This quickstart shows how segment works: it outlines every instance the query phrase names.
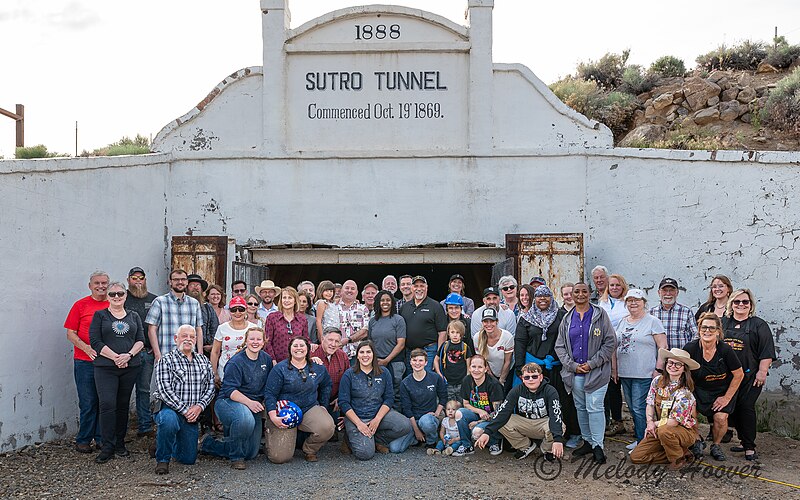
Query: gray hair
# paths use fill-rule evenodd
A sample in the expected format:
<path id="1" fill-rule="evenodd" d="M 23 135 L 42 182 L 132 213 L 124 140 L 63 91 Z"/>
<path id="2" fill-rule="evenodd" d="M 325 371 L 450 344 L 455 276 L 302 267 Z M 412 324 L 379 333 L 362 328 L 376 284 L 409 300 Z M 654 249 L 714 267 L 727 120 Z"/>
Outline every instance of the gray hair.
<path id="1" fill-rule="evenodd" d="M 505 275 L 500 278 L 498 282 L 498 286 L 502 287 L 504 283 L 511 284 L 515 286 L 519 285 L 518 284 L 517 281 L 513 276 L 509 275 Z"/>
<path id="2" fill-rule="evenodd" d="M 110 282 L 110 276 L 105 272 L 100 270 L 96 270 L 91 274 L 89 278 L 89 282 L 90 282 L 96 277 L 101 276 L 105 276 Z"/>
<path id="3" fill-rule="evenodd" d="M 382 284 L 385 283 L 387 279 L 390 279 L 395 281 L 395 283 L 397 283 L 397 279 L 392 275 L 388 275 L 384 277 L 382 281 Z"/>
<path id="4" fill-rule="evenodd" d="M 609 276 L 609 272 L 607 268 L 605 266 L 601 265 L 597 265 L 592 269 L 590 274 L 594 274 L 595 271 L 601 271 L 607 276 Z"/>
<path id="5" fill-rule="evenodd" d="M 189 324 L 181 324 L 176 331 L 175 335 L 178 335 L 182 330 L 186 330 L 187 329 L 191 331 L 196 333 L 196 331 L 195 327 Z"/>
<path id="6" fill-rule="evenodd" d="M 342 332 L 339 328 L 332 326 L 328 326 L 330 327 L 325 327 L 322 334 L 323 337 L 327 337 L 330 334 L 334 333 L 339 335 L 342 336 Z"/>
<path id="7" fill-rule="evenodd" d="M 298 290 L 302 288 L 303 285 L 309 285 L 313 288 L 314 287 L 314 283 L 308 280 L 306 280 L 301 282 L 300 282 L 297 287 Z"/>
<path id="8" fill-rule="evenodd" d="M 107 289 L 109 291 L 114 287 L 122 288 L 122 290 L 127 292 L 127 287 L 121 282 L 117 281 L 113 281 L 108 284 Z"/>

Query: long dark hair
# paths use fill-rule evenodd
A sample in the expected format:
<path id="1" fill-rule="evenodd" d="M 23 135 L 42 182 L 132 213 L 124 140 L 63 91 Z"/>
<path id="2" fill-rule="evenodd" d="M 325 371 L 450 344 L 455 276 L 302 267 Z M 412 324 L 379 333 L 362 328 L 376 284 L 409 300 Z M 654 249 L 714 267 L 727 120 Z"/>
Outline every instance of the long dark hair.
<path id="1" fill-rule="evenodd" d="M 396 301 L 392 293 L 386 290 L 381 290 L 376 294 L 374 303 L 377 307 L 373 306 L 376 312 L 375 316 L 376 320 L 382 317 L 387 317 L 391 318 L 395 314 L 396 308 Z M 388 315 L 385 316 L 380 306 L 380 302 L 383 296 L 388 296 L 391 301 L 391 306 Z"/>
<path id="2" fill-rule="evenodd" d="M 310 341 L 306 338 L 302 336 L 295 336 L 291 338 L 287 348 L 289 363 L 291 363 L 292 356 L 291 351 L 294 341 L 298 340 L 302 340 L 306 344 L 307 350 L 306 359 L 307 363 L 311 364 L 311 346 Z"/>
<path id="3" fill-rule="evenodd" d="M 375 354 L 375 350 L 373 342 L 368 340 L 365 340 L 358 343 L 356 349 L 356 358 L 358 358 L 358 353 L 364 346 L 370 347 L 373 353 L 372 368 L 372 372 L 373 376 L 378 376 L 381 372 L 381 368 L 378 362 L 378 358 Z M 354 373 L 361 373 L 361 368 L 360 363 L 358 359 L 356 359 L 356 362 L 352 369 Z"/>

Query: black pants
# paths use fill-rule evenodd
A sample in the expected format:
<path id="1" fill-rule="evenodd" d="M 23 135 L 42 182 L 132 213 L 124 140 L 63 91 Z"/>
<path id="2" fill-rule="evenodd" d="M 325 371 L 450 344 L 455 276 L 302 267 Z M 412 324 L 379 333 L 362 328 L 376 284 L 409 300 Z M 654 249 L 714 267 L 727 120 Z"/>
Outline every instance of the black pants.
<path id="1" fill-rule="evenodd" d="M 577 414 L 572 394 L 568 393 L 563 383 L 561 375 L 561 367 L 557 366 L 551 370 L 543 369 L 544 374 L 548 379 L 550 383 L 557 391 L 559 395 L 559 400 L 561 404 L 562 418 L 566 428 L 566 434 L 565 439 L 569 439 L 573 435 L 581 435 Z"/>
<path id="2" fill-rule="evenodd" d="M 741 384 L 737 395 L 737 399 L 731 419 L 739 437 L 741 439 L 742 447 L 746 450 L 755 450 L 755 440 L 757 432 L 757 421 L 755 405 L 762 391 L 762 386 L 757 387 L 753 386 L 755 379 L 754 375 L 746 374 Z"/>
<path id="3" fill-rule="evenodd" d="M 96 387 L 99 401 L 99 420 L 100 432 L 103 443 L 103 451 L 112 452 L 116 448 L 123 447 L 128 424 L 130 399 L 135 384 L 142 366 L 123 368 L 94 366 L 94 370 Z"/>
<path id="4" fill-rule="evenodd" d="M 609 417 L 614 420 L 621 422 L 622 420 L 622 401 L 623 401 L 621 389 L 621 385 L 610 379 L 604 401 L 607 421 Z"/>

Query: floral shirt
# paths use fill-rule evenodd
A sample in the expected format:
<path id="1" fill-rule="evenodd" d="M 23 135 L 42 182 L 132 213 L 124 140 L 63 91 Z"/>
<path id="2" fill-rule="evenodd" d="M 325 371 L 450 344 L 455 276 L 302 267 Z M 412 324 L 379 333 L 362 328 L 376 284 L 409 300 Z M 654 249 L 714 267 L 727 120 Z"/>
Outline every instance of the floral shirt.
<path id="1" fill-rule="evenodd" d="M 224 380 L 224 368 L 227 363 L 238 351 L 240 346 L 244 343 L 246 333 L 249 328 L 258 326 L 248 321 L 246 328 L 240 330 L 234 329 L 229 322 L 220 324 L 213 340 L 221 342 L 217 373 L 219 376 L 220 380 Z"/>
<path id="2" fill-rule="evenodd" d="M 367 307 L 354 301 L 348 308 L 342 301 L 339 305 L 340 331 L 341 329 L 343 339 L 348 339 L 363 329 L 368 328 L 370 316 Z M 349 343 L 342 347 L 346 354 L 351 358 L 355 356 L 356 350 L 356 345 Z"/>
<path id="3" fill-rule="evenodd" d="M 670 382 L 665 388 L 661 388 L 657 385 L 662 375 L 657 375 L 652 381 L 646 400 L 647 405 L 655 406 L 656 414 L 659 420 L 665 420 L 669 418 L 675 419 L 679 424 L 689 429 L 696 427 L 697 423 L 695 415 L 696 402 L 693 394 L 685 387 L 678 388 L 678 382 Z M 668 409 L 668 415 L 662 415 L 662 409 Z"/>

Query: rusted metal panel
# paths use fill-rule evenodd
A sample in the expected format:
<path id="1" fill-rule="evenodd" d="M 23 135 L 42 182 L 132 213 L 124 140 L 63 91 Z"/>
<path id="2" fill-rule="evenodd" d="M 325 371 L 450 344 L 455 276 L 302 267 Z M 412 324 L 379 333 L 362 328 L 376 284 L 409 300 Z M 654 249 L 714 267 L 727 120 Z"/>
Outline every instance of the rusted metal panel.
<path id="1" fill-rule="evenodd" d="M 563 302 L 560 289 L 563 283 L 583 280 L 584 271 L 583 233 L 551 234 L 510 234 L 506 235 L 507 256 L 513 260 L 514 275 L 521 284 L 528 283 L 533 276 L 540 276 L 546 279 L 549 286 L 559 303 Z"/>
<path id="2" fill-rule="evenodd" d="M 172 269 L 180 268 L 185 270 L 189 273 L 198 273 L 207 281 L 225 286 L 227 278 L 227 244 L 228 238 L 224 236 L 173 236 L 172 241 Z"/>

